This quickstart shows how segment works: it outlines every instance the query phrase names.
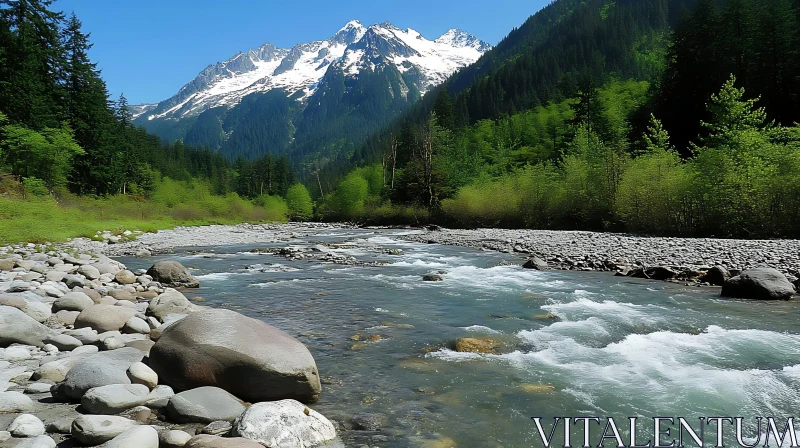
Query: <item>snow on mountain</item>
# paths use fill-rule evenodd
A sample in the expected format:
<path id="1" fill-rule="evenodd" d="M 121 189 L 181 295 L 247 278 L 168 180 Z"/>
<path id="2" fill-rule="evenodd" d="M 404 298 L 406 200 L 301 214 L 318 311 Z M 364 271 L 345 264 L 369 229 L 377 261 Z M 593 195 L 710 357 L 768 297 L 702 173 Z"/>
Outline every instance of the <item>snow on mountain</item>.
<path id="1" fill-rule="evenodd" d="M 157 118 L 182 118 L 199 114 L 210 108 L 221 106 L 231 107 L 239 103 L 243 97 L 256 92 L 263 92 L 280 88 L 301 101 L 308 99 L 317 89 L 328 69 L 333 66 L 349 76 L 357 77 L 363 70 L 375 70 L 377 65 L 392 64 L 401 72 L 415 69 L 420 73 L 418 89 L 423 93 L 443 81 L 455 71 L 476 61 L 482 54 L 490 49 L 490 45 L 463 31 L 453 29 L 432 42 L 413 29 L 402 30 L 387 22 L 367 27 L 355 20 L 349 22 L 329 39 L 296 45 L 290 49 L 278 48 L 268 43 L 244 53 L 238 53 L 226 61 L 208 66 L 192 81 L 182 87 L 176 95 L 156 105 L 133 106 L 135 117 L 145 116 L 150 120 Z"/>

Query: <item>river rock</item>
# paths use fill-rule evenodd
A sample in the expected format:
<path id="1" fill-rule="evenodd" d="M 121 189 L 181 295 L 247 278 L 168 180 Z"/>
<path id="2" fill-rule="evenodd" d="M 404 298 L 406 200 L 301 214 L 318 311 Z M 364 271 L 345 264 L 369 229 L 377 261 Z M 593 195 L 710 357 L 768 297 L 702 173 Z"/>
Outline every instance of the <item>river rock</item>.
<path id="1" fill-rule="evenodd" d="M 182 265 L 178 262 L 173 260 L 162 260 L 157 262 L 147 271 L 147 275 L 150 275 L 154 281 L 159 282 L 166 286 L 193 288 L 199 287 L 199 283 L 195 277 Z"/>
<path id="2" fill-rule="evenodd" d="M 76 356 L 71 356 L 66 358 L 60 359 L 46 363 L 42 365 L 33 372 L 32 379 L 35 381 L 44 381 L 44 380 L 56 382 L 64 381 L 66 375 L 72 367 L 80 361 L 82 357 Z"/>
<path id="3" fill-rule="evenodd" d="M 155 388 L 158 383 L 158 375 L 147 365 L 141 362 L 136 362 L 131 365 L 127 371 L 127 375 L 132 384 L 140 384 L 148 387 L 148 390 Z"/>
<path id="4" fill-rule="evenodd" d="M 547 262 L 537 257 L 532 257 L 525 261 L 522 267 L 526 269 L 545 270 L 549 269 Z"/>
<path id="5" fill-rule="evenodd" d="M 119 283 L 125 285 L 132 284 L 136 282 L 136 276 L 131 271 L 127 270 L 123 270 L 115 274 L 115 280 Z"/>
<path id="6" fill-rule="evenodd" d="M 180 423 L 208 423 L 219 420 L 233 421 L 246 409 L 241 401 L 226 391 L 217 387 L 205 386 L 176 394 L 169 401 L 166 411 L 171 420 Z"/>
<path id="7" fill-rule="evenodd" d="M 721 296 L 725 297 L 764 300 L 789 300 L 795 293 L 795 288 L 782 273 L 772 268 L 766 267 L 758 267 L 747 270 L 725 282 L 722 289 Z"/>
<path id="8" fill-rule="evenodd" d="M 27 385 L 24 392 L 26 394 L 36 394 L 49 393 L 53 384 L 50 383 L 38 382 Z"/>
<path id="9" fill-rule="evenodd" d="M 14 362 L 29 360 L 32 356 L 30 351 L 27 347 L 15 346 L 6 349 L 1 352 L 3 360 Z"/>
<path id="10" fill-rule="evenodd" d="M 122 330 L 123 332 L 128 333 L 149 334 L 151 329 L 149 324 L 141 318 L 134 316 L 126 322 Z"/>
<path id="11" fill-rule="evenodd" d="M 137 423 L 123 417 L 116 416 L 94 415 L 82 415 L 73 421 L 71 431 L 72 437 L 79 442 L 85 445 L 93 446 L 102 444 L 112 439 L 137 425 Z"/>
<path id="12" fill-rule="evenodd" d="M 99 270 L 95 267 L 90 265 L 83 265 L 78 268 L 77 273 L 83 276 L 89 280 L 95 280 L 100 278 L 101 274 Z"/>
<path id="13" fill-rule="evenodd" d="M 48 433 L 63 434 L 70 434 L 73 421 L 76 419 L 74 418 L 67 417 L 63 418 L 60 418 L 54 421 L 49 422 L 46 426 L 46 430 Z"/>
<path id="14" fill-rule="evenodd" d="M 61 351 L 70 351 L 83 345 L 81 341 L 74 337 L 70 336 L 66 334 L 57 334 L 59 335 L 54 335 L 44 340 L 45 343 L 53 345 Z"/>
<path id="15" fill-rule="evenodd" d="M 159 436 L 156 430 L 150 426 L 137 426 L 127 430 L 114 438 L 106 444 L 104 448 L 159 448 Z"/>
<path id="16" fill-rule="evenodd" d="M 8 428 L 8 431 L 15 437 L 36 437 L 45 434 L 45 427 L 42 421 L 36 416 L 29 414 L 23 414 L 14 419 Z"/>
<path id="17" fill-rule="evenodd" d="M 187 314 L 191 311 L 192 307 L 190 302 L 183 294 L 176 290 L 168 287 L 164 292 L 153 299 L 148 307 L 147 314 L 154 316 L 163 321 L 168 314 Z"/>
<path id="18" fill-rule="evenodd" d="M 717 286 L 723 286 L 731 277 L 730 273 L 725 267 L 719 266 L 714 266 L 703 276 L 702 281 Z"/>
<path id="19" fill-rule="evenodd" d="M 31 285 L 25 281 L 19 280 L 11 281 L 6 290 L 6 292 L 11 293 L 15 293 L 28 291 L 33 289 Z"/>
<path id="20" fill-rule="evenodd" d="M 317 399 L 321 389 L 318 371 L 314 360 L 307 348 L 300 342 L 282 331 L 265 323 L 226 309 L 206 309 L 195 313 L 166 328 L 150 352 L 149 363 L 162 382 L 180 391 L 208 385 L 222 388 L 242 399 L 252 402 L 290 398 L 311 402 Z"/>
<path id="21" fill-rule="evenodd" d="M 54 440 L 50 437 L 46 435 L 41 435 L 39 436 L 25 439 L 13 446 L 16 448 L 56 448 L 56 444 Z"/>
<path id="22" fill-rule="evenodd" d="M 226 438 L 210 435 L 198 435 L 191 438 L 184 448 L 264 448 L 264 445 L 249 439 L 237 437 L 233 438 Z"/>
<path id="23" fill-rule="evenodd" d="M 27 315 L 32 318 L 39 323 L 43 323 L 52 316 L 51 305 L 37 300 L 29 300 L 26 304 L 22 311 Z"/>
<path id="24" fill-rule="evenodd" d="M 657 266 L 646 269 L 646 274 L 648 278 L 661 281 L 671 279 L 677 276 L 677 272 L 667 267 L 661 266 Z"/>
<path id="25" fill-rule="evenodd" d="M 173 390 L 171 387 L 164 385 L 158 385 L 151 391 L 145 403 L 146 406 L 153 409 L 160 409 L 165 408 L 168 404 L 170 399 L 175 395 Z"/>
<path id="26" fill-rule="evenodd" d="M 74 337 L 83 343 L 84 345 L 93 344 L 99 341 L 99 333 L 95 330 L 88 327 L 83 328 L 70 330 L 65 331 L 64 334 Z"/>
<path id="27" fill-rule="evenodd" d="M 102 349 L 107 351 L 119 349 L 125 347 L 125 343 L 120 337 L 113 336 L 102 339 L 101 343 Z"/>
<path id="28" fill-rule="evenodd" d="M 108 295 L 119 301 L 130 302 L 136 302 L 136 298 L 134 294 L 129 291 L 122 289 L 116 289 L 109 291 Z"/>
<path id="29" fill-rule="evenodd" d="M 62 281 L 66 284 L 67 287 L 71 289 L 77 287 L 82 287 L 86 285 L 86 280 L 82 275 L 72 274 L 68 274 L 63 277 Z"/>
<path id="30" fill-rule="evenodd" d="M 215 421 L 210 423 L 201 430 L 201 433 L 205 434 L 216 435 L 223 435 L 229 433 L 232 427 L 231 422 L 222 420 L 220 421 Z"/>
<path id="31" fill-rule="evenodd" d="M 75 328 L 80 328 L 89 327 L 99 332 L 116 331 L 120 330 L 136 313 L 136 311 L 128 308 L 109 305 L 96 305 L 83 310 L 76 319 L 75 324 Z"/>
<path id="32" fill-rule="evenodd" d="M 89 389 L 114 384 L 131 384 L 130 380 L 127 375 L 127 371 L 132 364 L 142 360 L 144 353 L 133 348 L 126 347 L 116 350 L 97 353 L 83 358 L 70 369 L 65 378 L 64 385 L 64 392 L 67 397 L 73 400 L 79 400 Z"/>
<path id="33" fill-rule="evenodd" d="M 282 400 L 274 402 L 263 402 L 254 404 L 238 417 L 233 425 L 232 434 L 256 441 L 267 447 L 294 448 L 304 448 L 318 445 L 336 438 L 336 431 L 334 425 L 326 418 L 317 412 L 294 400 Z"/>
<path id="34" fill-rule="evenodd" d="M 176 430 L 165 430 L 167 431 L 162 431 L 159 435 L 160 446 L 168 448 L 178 447 L 182 447 L 186 445 L 192 437 L 191 435 L 184 431 Z"/>
<path id="35" fill-rule="evenodd" d="M 57 282 L 61 282 L 67 274 L 64 272 L 53 270 L 51 270 L 45 274 L 45 279 L 48 281 Z"/>
<path id="36" fill-rule="evenodd" d="M 66 326 L 73 326 L 80 312 L 76 311 L 67 311 L 63 310 L 59 311 L 55 314 L 56 319 L 62 324 Z"/>
<path id="37" fill-rule="evenodd" d="M 43 339 L 51 335 L 52 331 L 23 312 L 16 308 L 5 306 L 0 306 L 0 347 L 6 347 L 13 343 L 18 343 L 40 347 L 44 345 Z"/>
<path id="38" fill-rule="evenodd" d="M 32 410 L 34 405 L 31 399 L 27 396 L 19 392 L 13 391 L 7 391 L 5 392 L 0 392 L 0 413 L 14 413 L 27 412 Z"/>
<path id="39" fill-rule="evenodd" d="M 89 296 L 82 292 L 70 292 L 56 300 L 53 304 L 53 311 L 57 312 L 62 310 L 69 311 L 82 311 L 90 307 L 95 305 L 95 303 Z"/>
<path id="40" fill-rule="evenodd" d="M 110 384 L 112 385 L 103 386 L 90 389 L 85 393 L 81 399 L 81 405 L 83 409 L 93 414 L 107 415 L 116 414 L 125 410 L 141 405 L 146 401 L 150 391 L 149 387 L 139 384 Z"/>

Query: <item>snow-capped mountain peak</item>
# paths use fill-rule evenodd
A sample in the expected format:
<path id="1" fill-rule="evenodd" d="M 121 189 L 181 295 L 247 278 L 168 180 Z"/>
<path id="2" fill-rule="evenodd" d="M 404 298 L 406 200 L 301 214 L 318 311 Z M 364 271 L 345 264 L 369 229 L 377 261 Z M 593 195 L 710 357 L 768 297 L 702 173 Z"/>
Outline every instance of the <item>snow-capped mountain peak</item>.
<path id="1" fill-rule="evenodd" d="M 221 106 L 232 107 L 251 93 L 280 89 L 302 101 L 310 97 L 319 87 L 329 69 L 342 70 L 347 76 L 356 77 L 364 70 L 374 71 L 378 66 L 387 67 L 393 66 L 401 73 L 417 70 L 416 86 L 421 93 L 442 82 L 455 71 L 474 62 L 491 47 L 468 33 L 454 29 L 433 41 L 427 40 L 418 32 L 412 29 L 402 30 L 388 22 L 367 27 L 354 19 L 340 29 L 331 38 L 296 45 L 290 49 L 279 48 L 269 43 L 243 53 L 239 52 L 227 60 L 207 67 L 193 80 L 181 88 L 177 94 L 155 106 L 140 107 L 136 110 L 151 120 L 157 118 L 181 118 L 197 115 L 210 108 Z"/>

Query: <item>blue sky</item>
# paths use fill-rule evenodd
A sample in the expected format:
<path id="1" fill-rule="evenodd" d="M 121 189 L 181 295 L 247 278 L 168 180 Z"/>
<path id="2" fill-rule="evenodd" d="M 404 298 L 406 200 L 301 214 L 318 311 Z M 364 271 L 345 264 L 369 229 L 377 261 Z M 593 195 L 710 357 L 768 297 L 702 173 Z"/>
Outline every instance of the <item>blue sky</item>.
<path id="1" fill-rule="evenodd" d="M 295 44 L 329 37 L 350 20 L 357 19 L 366 25 L 388 21 L 402 28 L 413 28 L 432 40 L 452 28 L 461 28 L 492 44 L 496 44 L 512 29 L 551 1 L 549 0 L 407 0 L 399 2 L 380 0 L 365 1 L 269 0 L 56 0 L 54 9 L 77 13 L 94 44 L 90 57 L 98 63 L 114 98 L 123 92 L 132 104 L 156 102 L 168 98 L 209 64 L 228 59 L 237 52 L 269 42 L 281 47 L 290 47 Z"/>

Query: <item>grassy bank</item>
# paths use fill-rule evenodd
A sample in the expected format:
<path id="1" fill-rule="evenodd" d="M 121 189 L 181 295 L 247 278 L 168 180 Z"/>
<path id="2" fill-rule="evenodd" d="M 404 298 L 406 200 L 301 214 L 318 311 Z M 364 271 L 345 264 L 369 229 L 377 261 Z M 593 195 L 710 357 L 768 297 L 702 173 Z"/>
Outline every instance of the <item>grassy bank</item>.
<path id="1" fill-rule="evenodd" d="M 80 197 L 66 194 L 57 197 L 0 198 L 0 245 L 23 242 L 57 242 L 76 237 L 91 237 L 101 230 L 130 230 L 153 231 L 172 228 L 179 225 L 229 224 L 286 221 L 288 212 L 287 206 L 281 197 L 261 196 L 251 201 L 240 197 L 234 193 L 223 196 L 212 195 L 204 184 L 195 183 L 171 182 L 167 180 L 167 184 L 161 185 L 147 198 L 128 195 L 122 195 L 99 198 Z"/>

